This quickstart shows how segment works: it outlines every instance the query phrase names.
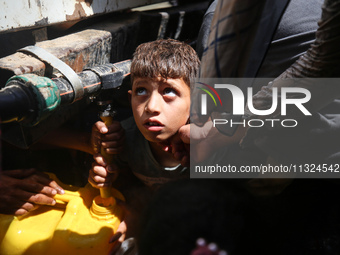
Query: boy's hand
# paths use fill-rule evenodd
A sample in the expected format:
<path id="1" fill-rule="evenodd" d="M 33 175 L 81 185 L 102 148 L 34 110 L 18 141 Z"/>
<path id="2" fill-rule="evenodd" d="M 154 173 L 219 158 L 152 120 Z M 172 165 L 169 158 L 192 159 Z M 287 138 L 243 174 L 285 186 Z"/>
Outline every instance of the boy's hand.
<path id="1" fill-rule="evenodd" d="M 102 155 L 100 154 L 95 154 L 94 157 L 95 163 L 92 164 L 92 167 L 89 172 L 89 176 L 88 180 L 91 185 L 96 188 L 99 188 L 111 186 L 111 184 L 115 181 L 118 176 L 118 167 L 114 164 L 108 165 L 106 161 Z"/>
<path id="2" fill-rule="evenodd" d="M 57 194 L 64 194 L 64 190 L 53 180 L 49 179 L 47 175 L 36 171 L 35 169 L 19 169 L 17 170 L 8 170 L 0 172 L 0 212 L 6 214 L 23 215 L 37 208 L 38 205 L 55 205 L 56 201 L 52 197 Z"/>
<path id="3" fill-rule="evenodd" d="M 103 121 L 99 121 L 94 124 L 92 128 L 91 139 L 91 146 L 95 154 L 100 153 L 102 146 L 108 154 L 116 154 L 120 152 L 123 148 L 124 141 L 125 137 L 125 132 L 118 121 L 113 121 L 112 125 L 106 126 Z"/>

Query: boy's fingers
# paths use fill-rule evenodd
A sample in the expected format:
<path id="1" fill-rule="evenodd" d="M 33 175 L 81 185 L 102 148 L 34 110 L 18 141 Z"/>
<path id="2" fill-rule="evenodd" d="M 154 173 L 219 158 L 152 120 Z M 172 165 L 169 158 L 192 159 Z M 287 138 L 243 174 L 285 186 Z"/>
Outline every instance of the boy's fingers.
<path id="1" fill-rule="evenodd" d="M 114 155 L 114 154 L 118 154 L 123 151 L 124 147 L 125 146 L 118 146 L 120 147 L 116 147 L 106 148 L 105 151 L 106 153 Z"/>
<path id="2" fill-rule="evenodd" d="M 122 130 L 115 132 L 104 134 L 101 135 L 100 139 L 105 142 L 106 141 L 116 141 L 122 143 L 124 142 L 125 138 L 125 132 L 122 128 Z"/>
<path id="3" fill-rule="evenodd" d="M 101 144 L 103 148 L 116 149 L 114 148 L 122 147 L 123 142 L 119 141 L 116 141 L 113 140 L 109 141 L 103 141 Z"/>
<path id="4" fill-rule="evenodd" d="M 92 178 L 91 173 L 88 178 L 88 181 L 91 185 L 92 186 L 95 188 L 98 188 L 103 187 L 103 184 L 97 184 Z"/>
<path id="5" fill-rule="evenodd" d="M 110 186 L 115 176 L 114 174 L 110 174 L 109 176 L 106 170 L 107 169 L 100 167 L 103 168 L 99 170 L 100 174 L 99 176 L 95 171 L 90 171 L 88 180 L 92 186 L 97 187 L 103 187 Z M 103 173 L 104 172 L 106 173 Z"/>
<path id="6" fill-rule="evenodd" d="M 90 172 L 93 172 L 94 175 L 97 175 L 103 178 L 107 177 L 108 176 L 108 172 L 105 167 L 96 165 L 93 167 L 92 168 L 93 171 Z"/>
<path id="7" fill-rule="evenodd" d="M 104 158 L 101 154 L 95 154 L 94 157 L 93 157 L 97 164 L 101 165 L 102 166 L 107 166 L 107 164 Z"/>
<path id="8" fill-rule="evenodd" d="M 121 125 L 119 121 L 113 121 L 111 125 L 108 126 L 108 132 L 110 133 L 119 131 L 120 132 L 124 132 L 124 130 Z"/>
<path id="9" fill-rule="evenodd" d="M 97 175 L 94 175 L 96 176 L 92 176 L 94 177 L 92 178 L 94 182 L 98 184 L 98 185 L 101 184 L 104 186 L 105 186 L 106 180 L 106 179 Z"/>
<path id="10" fill-rule="evenodd" d="M 88 181 L 92 186 L 96 188 L 109 187 L 110 185 L 110 183 L 106 182 L 101 182 L 99 183 L 95 181 L 97 180 L 94 180 L 92 176 L 89 176 Z"/>
<path id="11" fill-rule="evenodd" d="M 100 121 L 97 121 L 94 125 L 93 127 L 97 129 L 100 133 L 105 134 L 108 132 L 108 129 L 104 122 Z"/>
<path id="12" fill-rule="evenodd" d="M 94 154 L 98 153 L 100 152 L 101 142 L 101 138 L 93 135 L 92 133 L 92 136 L 95 136 L 91 138 L 91 144 L 94 150 Z"/>

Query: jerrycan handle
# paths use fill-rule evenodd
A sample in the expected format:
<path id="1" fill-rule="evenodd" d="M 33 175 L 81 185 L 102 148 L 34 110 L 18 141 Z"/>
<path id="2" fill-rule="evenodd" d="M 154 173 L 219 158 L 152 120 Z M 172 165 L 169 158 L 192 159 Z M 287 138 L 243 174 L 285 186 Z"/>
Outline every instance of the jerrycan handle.
<path id="1" fill-rule="evenodd" d="M 64 193 L 66 194 L 60 195 L 61 194 L 56 194 L 53 198 L 55 199 L 57 204 L 63 204 L 61 205 L 65 204 L 65 205 L 75 197 L 75 196 L 71 194 L 67 194 L 67 192 Z"/>

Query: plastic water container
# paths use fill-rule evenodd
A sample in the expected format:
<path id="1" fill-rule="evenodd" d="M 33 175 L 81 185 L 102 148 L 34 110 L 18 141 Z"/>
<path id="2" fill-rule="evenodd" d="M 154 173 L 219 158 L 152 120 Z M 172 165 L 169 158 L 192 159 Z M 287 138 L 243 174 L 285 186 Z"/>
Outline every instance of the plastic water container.
<path id="1" fill-rule="evenodd" d="M 116 231 L 122 219 L 123 215 L 122 209 L 116 203 L 115 197 L 124 201 L 123 195 L 118 191 L 112 188 L 112 193 L 113 197 L 108 201 L 104 201 L 99 195 L 99 190 L 94 188 L 89 184 L 81 188 L 61 183 L 53 174 L 49 174 L 65 191 L 65 195 L 56 195 L 55 198 L 57 202 L 56 206 L 41 206 L 35 210 L 30 212 L 26 215 L 17 217 L 16 216 L 0 214 L 0 254 L 5 255 L 16 255 L 23 254 L 27 255 L 64 254 L 71 254 L 94 255 L 107 254 L 113 246 L 109 244 L 109 240 Z"/>

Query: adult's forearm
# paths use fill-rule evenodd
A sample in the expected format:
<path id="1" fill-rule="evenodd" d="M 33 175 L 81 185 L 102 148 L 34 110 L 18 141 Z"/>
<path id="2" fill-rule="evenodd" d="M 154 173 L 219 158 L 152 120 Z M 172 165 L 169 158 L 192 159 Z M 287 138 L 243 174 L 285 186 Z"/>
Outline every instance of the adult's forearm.
<path id="1" fill-rule="evenodd" d="M 310 100 L 305 106 L 309 111 L 314 112 L 319 110 L 331 102 L 336 98 L 340 97 L 340 85 L 335 77 L 339 76 L 340 72 L 340 0 L 325 0 L 322 10 L 322 14 L 314 43 L 310 47 L 298 60 L 277 78 L 272 82 L 263 88 L 253 96 L 253 104 L 255 109 L 262 110 L 271 108 L 273 98 L 273 88 L 277 87 L 279 92 L 281 87 L 297 87 L 307 89 L 312 95 Z M 280 114 L 280 108 L 272 114 L 264 116 L 267 118 L 277 118 Z M 247 111 L 246 117 L 251 118 L 261 118 L 261 116 L 256 116 L 249 111 Z M 295 112 L 288 111 L 286 117 L 294 117 Z M 290 98 L 298 97 L 298 94 L 290 94 Z M 302 78 L 297 80 L 291 80 L 294 78 Z M 281 97 L 280 92 L 277 96 Z"/>

